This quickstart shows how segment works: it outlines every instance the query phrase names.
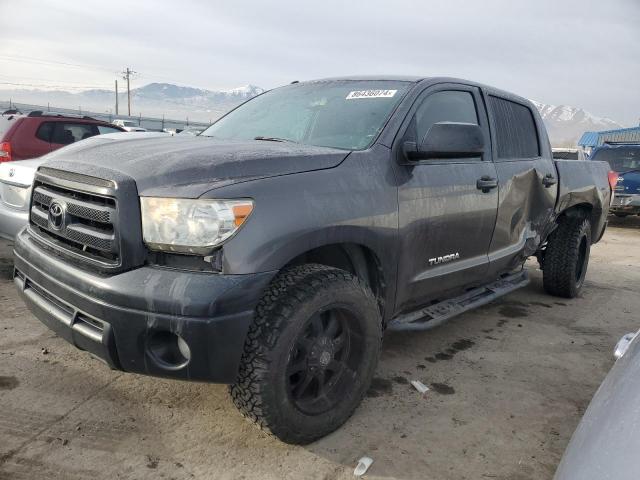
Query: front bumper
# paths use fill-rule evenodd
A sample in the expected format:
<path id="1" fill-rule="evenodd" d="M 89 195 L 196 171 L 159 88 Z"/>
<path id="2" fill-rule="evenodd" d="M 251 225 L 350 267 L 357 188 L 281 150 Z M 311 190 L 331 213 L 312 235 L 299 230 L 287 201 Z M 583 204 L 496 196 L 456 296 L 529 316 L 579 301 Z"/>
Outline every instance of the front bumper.
<path id="1" fill-rule="evenodd" d="M 610 208 L 610 213 L 627 214 L 640 214 L 640 194 L 616 194 L 614 197 L 613 202 Z"/>
<path id="2" fill-rule="evenodd" d="M 29 308 L 39 320 L 75 346 L 93 354 L 115 369 L 156 376 L 231 384 L 235 380 L 247 332 L 253 317 L 253 312 L 262 292 L 276 272 L 247 275 L 225 275 L 184 271 L 160 267 L 146 266 L 115 275 L 103 276 L 76 267 L 43 249 L 26 228 L 16 236 L 14 282 Z M 158 341 L 179 337 L 188 345 L 190 355 L 187 362 L 182 364 L 167 363 L 153 353 Z"/>
<path id="3" fill-rule="evenodd" d="M 28 211 L 14 208 L 7 206 L 4 202 L 0 201 L 0 237 L 5 238 L 9 240 L 13 240 L 17 234 L 28 222 Z"/>

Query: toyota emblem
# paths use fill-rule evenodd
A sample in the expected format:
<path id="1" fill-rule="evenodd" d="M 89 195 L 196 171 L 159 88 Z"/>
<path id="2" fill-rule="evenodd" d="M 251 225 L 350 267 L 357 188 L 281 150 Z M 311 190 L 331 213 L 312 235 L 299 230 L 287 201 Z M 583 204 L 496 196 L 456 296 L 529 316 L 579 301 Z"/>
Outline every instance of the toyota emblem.
<path id="1" fill-rule="evenodd" d="M 56 230 L 61 230 L 64 224 L 65 211 L 63 205 L 55 201 L 50 204 L 48 217 L 49 223 L 52 228 Z"/>
<path id="2" fill-rule="evenodd" d="M 15 168 L 11 168 L 9 171 L 9 177 L 14 177 L 15 173 Z"/>

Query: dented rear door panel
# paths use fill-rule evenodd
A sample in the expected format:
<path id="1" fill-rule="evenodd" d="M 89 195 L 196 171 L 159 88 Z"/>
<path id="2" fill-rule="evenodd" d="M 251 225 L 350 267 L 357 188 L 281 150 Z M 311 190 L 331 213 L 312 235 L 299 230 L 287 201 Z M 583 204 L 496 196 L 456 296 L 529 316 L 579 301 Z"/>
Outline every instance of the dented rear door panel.
<path id="1" fill-rule="evenodd" d="M 499 183 L 499 200 L 496 226 L 490 248 L 489 259 L 491 264 L 490 271 L 496 274 L 516 267 L 527 257 L 534 254 L 541 242 L 545 238 L 548 227 L 552 224 L 557 193 L 557 185 L 545 187 L 543 181 L 546 175 L 556 173 L 551 159 L 540 158 L 532 160 L 520 160 L 496 162 L 496 166 Z"/>
<path id="2" fill-rule="evenodd" d="M 509 115 L 508 105 L 505 112 L 503 104 L 494 102 L 494 92 L 489 89 L 485 94 L 489 114 L 494 158 L 499 182 L 498 195 L 498 210 L 496 224 L 489 252 L 489 276 L 493 277 L 517 267 L 529 256 L 533 255 L 547 236 L 553 224 L 558 188 L 558 177 L 546 131 L 538 112 L 528 101 L 515 96 L 511 97 L 500 92 L 498 100 L 506 100 L 519 108 L 526 107 L 531 114 L 532 126 L 536 136 L 537 150 L 534 155 L 521 155 L 516 151 L 527 150 L 527 146 L 519 145 L 520 138 L 506 134 L 500 135 L 498 130 L 506 126 L 498 120 L 498 115 Z M 500 145 L 501 141 L 513 141 L 509 148 Z M 517 131 L 523 126 L 519 124 L 513 130 Z M 507 129 L 513 126 L 506 124 Z"/>

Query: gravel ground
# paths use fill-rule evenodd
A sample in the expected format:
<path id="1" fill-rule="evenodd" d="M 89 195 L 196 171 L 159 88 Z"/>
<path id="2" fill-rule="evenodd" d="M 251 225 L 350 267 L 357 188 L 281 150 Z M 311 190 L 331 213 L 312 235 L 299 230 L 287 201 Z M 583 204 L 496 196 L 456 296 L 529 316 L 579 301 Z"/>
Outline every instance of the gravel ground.
<path id="1" fill-rule="evenodd" d="M 570 437 L 595 390 L 612 364 L 612 347 L 622 334 L 638 329 L 637 311 L 640 307 L 640 219 L 613 220 L 602 242 L 593 248 L 586 284 L 580 298 L 569 300 L 550 297 L 543 292 L 541 272 L 530 262 L 531 285 L 487 306 L 461 316 L 430 332 L 387 334 L 377 376 L 363 404 L 341 430 L 307 447 L 287 446 L 261 433 L 237 414 L 224 386 L 162 380 L 114 371 L 56 337 L 28 312 L 11 284 L 11 244 L 0 243 L 0 479 L 115 479 L 119 478 L 208 479 L 330 479 L 353 478 L 353 469 L 360 457 L 367 454 L 375 460 L 366 478 L 431 479 L 550 479 Z M 423 398 L 408 382 L 416 378 L 432 388 Z"/>

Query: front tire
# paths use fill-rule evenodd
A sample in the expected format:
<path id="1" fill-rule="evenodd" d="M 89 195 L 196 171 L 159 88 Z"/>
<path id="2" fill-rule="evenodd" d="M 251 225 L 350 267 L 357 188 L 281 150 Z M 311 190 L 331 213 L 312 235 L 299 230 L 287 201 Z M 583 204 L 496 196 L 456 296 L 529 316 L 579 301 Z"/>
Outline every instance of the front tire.
<path id="1" fill-rule="evenodd" d="M 320 265 L 311 264 L 294 267 L 280 273 L 265 292 L 256 309 L 254 321 L 248 333 L 236 383 L 230 386 L 230 393 L 234 403 L 241 413 L 260 427 L 286 443 L 307 444 L 330 433 L 342 425 L 351 415 L 368 389 L 379 357 L 382 334 L 382 324 L 377 302 L 371 291 L 346 271 Z"/>
<path id="2" fill-rule="evenodd" d="M 551 295 L 568 298 L 573 298 L 578 295 L 583 285 L 588 265 L 591 243 L 591 226 L 589 220 L 581 217 L 577 218 L 564 217 L 555 231 L 551 234 L 544 254 L 543 283 L 544 289 Z"/>

